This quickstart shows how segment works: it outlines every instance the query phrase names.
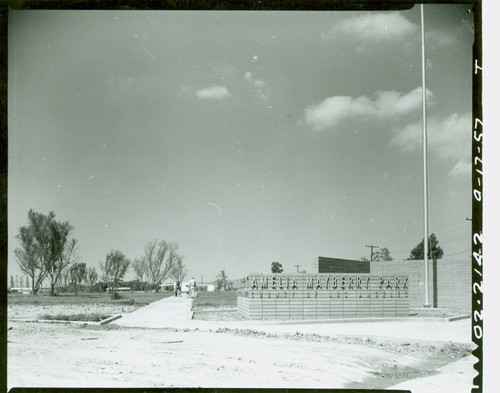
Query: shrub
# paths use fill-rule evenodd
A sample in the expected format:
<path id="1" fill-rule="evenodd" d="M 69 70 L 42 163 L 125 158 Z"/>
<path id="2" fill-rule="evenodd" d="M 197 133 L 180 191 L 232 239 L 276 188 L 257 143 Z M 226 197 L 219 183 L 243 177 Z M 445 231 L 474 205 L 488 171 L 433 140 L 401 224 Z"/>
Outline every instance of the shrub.
<path id="1" fill-rule="evenodd" d="M 111 299 L 114 300 L 122 299 L 123 297 L 122 295 L 115 291 L 111 293 Z"/>
<path id="2" fill-rule="evenodd" d="M 56 315 L 44 314 L 38 316 L 39 319 L 51 320 L 70 321 L 80 321 L 99 322 L 110 317 L 112 315 L 104 314 L 90 313 L 92 314 L 75 314 L 71 315 L 57 314 Z"/>

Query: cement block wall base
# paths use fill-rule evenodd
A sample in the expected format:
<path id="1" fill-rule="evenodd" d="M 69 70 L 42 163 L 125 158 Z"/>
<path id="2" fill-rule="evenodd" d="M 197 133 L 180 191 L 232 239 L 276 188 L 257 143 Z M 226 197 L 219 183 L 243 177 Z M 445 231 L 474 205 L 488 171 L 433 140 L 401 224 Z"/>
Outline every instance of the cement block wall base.
<path id="1" fill-rule="evenodd" d="M 99 322 L 100 325 L 104 325 L 109 323 L 113 321 L 122 317 L 121 314 L 119 314 L 110 317 L 104 320 Z"/>

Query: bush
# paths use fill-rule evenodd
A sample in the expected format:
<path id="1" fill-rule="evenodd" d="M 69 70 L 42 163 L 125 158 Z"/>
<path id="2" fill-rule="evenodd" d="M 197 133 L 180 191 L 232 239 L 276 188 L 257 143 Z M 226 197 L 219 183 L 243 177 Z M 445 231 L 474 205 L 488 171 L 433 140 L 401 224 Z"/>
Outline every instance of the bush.
<path id="1" fill-rule="evenodd" d="M 91 314 L 76 314 L 72 315 L 56 314 L 58 315 L 43 314 L 38 316 L 39 319 L 51 320 L 70 321 L 78 321 L 95 322 L 99 322 L 112 316 L 108 314 L 101 314 L 93 313 Z"/>
<path id="2" fill-rule="evenodd" d="M 115 291 L 113 291 L 111 295 L 111 299 L 114 300 L 122 299 L 123 297 L 122 295 Z"/>
<path id="3" fill-rule="evenodd" d="M 99 282 L 94 285 L 93 290 L 99 292 L 105 292 L 107 290 L 108 286 L 107 284 L 102 282 Z"/>

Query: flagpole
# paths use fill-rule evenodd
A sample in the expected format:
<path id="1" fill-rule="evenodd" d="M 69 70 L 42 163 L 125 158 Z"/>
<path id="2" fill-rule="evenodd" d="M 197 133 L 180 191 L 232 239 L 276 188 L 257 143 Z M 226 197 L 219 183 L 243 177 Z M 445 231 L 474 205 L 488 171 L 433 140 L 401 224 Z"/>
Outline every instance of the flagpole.
<path id="1" fill-rule="evenodd" d="M 422 53 L 422 100 L 423 104 L 422 133 L 423 159 L 423 180 L 424 202 L 424 239 L 423 243 L 424 247 L 424 280 L 425 296 L 424 307 L 430 307 L 429 298 L 429 277 L 428 254 L 428 192 L 427 185 L 428 187 L 427 174 L 427 135 L 426 112 L 426 78 L 425 71 L 426 67 L 425 58 L 425 48 L 424 25 L 424 8 L 422 3 L 421 6 L 421 31 Z"/>

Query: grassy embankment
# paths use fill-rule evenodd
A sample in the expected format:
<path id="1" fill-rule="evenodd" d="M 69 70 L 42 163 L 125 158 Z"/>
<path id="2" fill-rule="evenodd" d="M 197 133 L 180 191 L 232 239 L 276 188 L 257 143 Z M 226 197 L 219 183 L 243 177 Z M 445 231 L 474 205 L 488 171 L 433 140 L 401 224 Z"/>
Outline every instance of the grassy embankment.
<path id="1" fill-rule="evenodd" d="M 232 291 L 210 292 L 197 292 L 196 296 L 193 302 L 193 310 L 199 310 L 209 308 L 222 309 L 233 308 L 237 308 L 237 291 Z"/>
<path id="2" fill-rule="evenodd" d="M 63 293 L 56 296 L 51 296 L 42 294 L 36 295 L 8 294 L 8 305 L 27 306 L 39 306 L 42 308 L 49 306 L 65 305 L 66 306 L 77 305 L 81 306 L 90 305 L 114 306 L 131 305 L 138 307 L 144 306 L 161 299 L 172 296 L 172 292 L 127 292 L 119 292 L 120 299 L 112 299 L 110 293 L 84 292 L 80 293 L 76 296 L 70 293 Z M 110 315 L 97 312 L 88 312 L 90 313 L 68 314 L 43 314 L 39 315 L 40 319 L 71 321 L 92 321 L 97 322 L 109 317 Z"/>

